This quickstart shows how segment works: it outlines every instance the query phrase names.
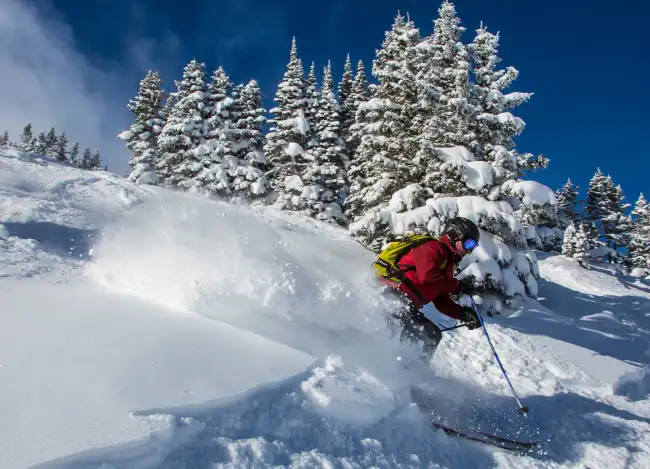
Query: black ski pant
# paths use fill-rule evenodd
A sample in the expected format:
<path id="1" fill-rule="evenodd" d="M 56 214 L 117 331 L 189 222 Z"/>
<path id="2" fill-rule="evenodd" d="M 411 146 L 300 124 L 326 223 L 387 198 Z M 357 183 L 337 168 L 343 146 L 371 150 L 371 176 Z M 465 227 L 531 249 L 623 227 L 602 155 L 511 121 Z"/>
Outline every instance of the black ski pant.
<path id="1" fill-rule="evenodd" d="M 401 303 L 399 309 L 392 314 L 392 322 L 397 324 L 401 330 L 400 335 L 401 340 L 408 341 L 412 343 L 420 343 L 423 351 L 423 358 L 430 359 L 442 339 L 442 332 L 438 326 L 424 315 L 408 298 L 405 294 L 400 291 L 389 289 L 389 293 L 399 298 Z"/>

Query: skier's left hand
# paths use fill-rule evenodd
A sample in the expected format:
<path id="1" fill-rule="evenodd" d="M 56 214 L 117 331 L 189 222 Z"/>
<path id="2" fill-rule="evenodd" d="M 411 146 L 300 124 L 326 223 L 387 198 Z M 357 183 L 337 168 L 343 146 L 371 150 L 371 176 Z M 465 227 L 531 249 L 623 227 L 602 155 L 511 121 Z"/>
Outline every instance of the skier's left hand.
<path id="1" fill-rule="evenodd" d="M 461 319 L 465 324 L 469 330 L 472 330 L 481 327 L 480 321 L 476 313 L 472 307 L 467 306 L 463 306 L 461 310 Z"/>

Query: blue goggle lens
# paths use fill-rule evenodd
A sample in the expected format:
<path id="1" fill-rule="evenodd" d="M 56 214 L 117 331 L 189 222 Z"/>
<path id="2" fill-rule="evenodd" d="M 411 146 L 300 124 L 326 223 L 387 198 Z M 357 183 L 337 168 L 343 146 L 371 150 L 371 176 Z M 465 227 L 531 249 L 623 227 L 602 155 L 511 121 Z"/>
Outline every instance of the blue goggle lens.
<path id="1" fill-rule="evenodd" d="M 463 243 L 464 248 L 468 251 L 471 251 L 476 248 L 478 244 L 475 240 L 470 238 L 471 239 L 466 239 Z"/>

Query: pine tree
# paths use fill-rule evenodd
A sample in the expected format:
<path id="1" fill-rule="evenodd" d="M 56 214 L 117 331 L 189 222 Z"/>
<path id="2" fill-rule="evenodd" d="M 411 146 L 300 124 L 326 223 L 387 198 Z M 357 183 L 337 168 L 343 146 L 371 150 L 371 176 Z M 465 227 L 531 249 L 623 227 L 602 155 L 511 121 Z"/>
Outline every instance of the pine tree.
<path id="1" fill-rule="evenodd" d="M 47 151 L 47 139 L 45 138 L 45 134 L 42 130 L 38 133 L 38 137 L 35 137 L 32 141 L 32 151 L 38 155 L 45 155 Z"/>
<path id="2" fill-rule="evenodd" d="M 22 151 L 30 153 L 33 152 L 33 143 L 32 124 L 28 123 L 23 129 L 23 131 L 20 136 L 20 148 Z"/>
<path id="3" fill-rule="evenodd" d="M 183 70 L 183 79 L 177 83 L 177 90 L 174 94 L 173 99 L 174 104 L 169 112 L 169 116 L 158 138 L 158 157 L 157 170 L 159 178 L 164 184 L 174 187 L 189 189 L 196 185 L 195 178 L 203 168 L 202 155 L 195 151 L 201 142 L 204 136 L 203 122 L 206 105 L 206 87 L 205 65 L 193 59 Z"/>
<path id="4" fill-rule="evenodd" d="M 579 216 L 577 210 L 578 203 L 579 187 L 574 185 L 569 177 L 566 184 L 556 192 L 557 200 L 557 210 L 560 222 L 559 226 L 562 228 L 566 228 L 571 221 L 575 222 L 579 222 Z"/>
<path id="5" fill-rule="evenodd" d="M 57 137 L 55 142 L 51 150 L 53 155 L 57 161 L 62 162 L 68 162 L 68 153 L 67 149 L 68 143 L 68 139 L 64 131 L 60 136 Z"/>
<path id="6" fill-rule="evenodd" d="M 641 192 L 632 212 L 633 222 L 629 247 L 629 264 L 633 267 L 643 269 L 647 272 L 650 272 L 650 205 Z"/>
<path id="7" fill-rule="evenodd" d="M 607 194 L 610 192 L 610 185 L 606 176 L 601 171 L 599 167 L 590 180 L 587 191 L 586 208 L 586 214 L 589 221 L 596 230 L 602 230 L 602 221 L 607 215 L 609 202 Z"/>
<path id="8" fill-rule="evenodd" d="M 156 173 L 157 151 L 157 140 L 164 124 L 162 113 L 162 100 L 163 96 L 162 83 L 159 73 L 149 70 L 146 75 L 140 82 L 138 93 L 135 98 L 129 101 L 128 108 L 135 116 L 135 121 L 128 130 L 118 136 L 126 141 L 126 146 L 132 153 L 129 164 L 131 171 L 127 179 L 138 184 L 157 184 L 158 180 Z"/>
<path id="9" fill-rule="evenodd" d="M 92 169 L 92 164 L 93 156 L 90 148 L 85 148 L 81 161 L 81 163 L 80 167 L 83 169 Z"/>
<path id="10" fill-rule="evenodd" d="M 262 106 L 262 100 L 260 88 L 255 80 L 250 80 L 237 94 L 240 115 L 234 126 L 239 130 L 239 143 L 237 149 L 237 156 L 240 163 L 234 175 L 233 188 L 235 195 L 250 200 L 258 199 L 266 195 L 270 189 L 265 175 L 265 171 L 269 169 L 268 160 L 263 150 L 265 141 L 262 126 L 265 122 L 265 110 Z"/>
<path id="11" fill-rule="evenodd" d="M 89 162 L 89 169 L 96 171 L 101 169 L 102 168 L 102 164 L 100 150 L 96 149 L 94 153 L 92 155 Z"/>
<path id="12" fill-rule="evenodd" d="M 232 97 L 232 82 L 221 65 L 215 70 L 207 87 L 207 106 L 205 114 L 205 124 L 204 128 L 205 140 L 205 145 L 201 145 L 197 150 L 201 156 L 202 169 L 197 178 L 198 187 L 210 194 L 222 196 L 229 196 L 232 192 L 232 186 L 228 172 L 238 165 L 233 154 L 233 148 L 236 143 L 232 121 L 234 109 L 234 101 Z"/>
<path id="13" fill-rule="evenodd" d="M 48 156 L 55 156 L 54 151 L 55 153 L 55 148 L 57 141 L 57 137 L 56 132 L 54 127 L 51 127 L 45 137 L 45 150 L 44 154 Z"/>
<path id="14" fill-rule="evenodd" d="M 627 248 L 629 241 L 629 234 L 632 228 L 632 220 L 624 214 L 630 204 L 624 202 L 624 197 L 622 188 L 619 184 L 615 187 L 610 177 L 608 175 L 608 198 L 609 200 L 607 216 L 603 219 L 603 223 L 606 234 L 606 240 L 615 252 L 618 248 Z"/>
<path id="15" fill-rule="evenodd" d="M 316 144 L 312 151 L 314 162 L 303 179 L 306 184 L 314 189 L 310 196 L 311 215 L 315 218 L 344 225 L 347 221 L 343 214 L 340 204 L 346 189 L 346 175 L 344 169 L 348 163 L 345 144 L 339 135 L 340 121 L 340 106 L 334 93 L 331 66 L 330 62 L 324 69 L 323 81 L 318 104 L 317 112 L 314 118 L 314 132 Z"/>
<path id="16" fill-rule="evenodd" d="M 519 71 L 511 66 L 497 71 L 497 65 L 502 61 L 498 55 L 499 39 L 499 34 L 493 35 L 481 24 L 473 41 L 468 47 L 471 59 L 474 81 L 471 87 L 470 102 L 473 107 L 474 118 L 470 122 L 470 129 L 476 140 L 469 145 L 475 154 L 482 158 L 489 155 L 496 145 L 500 145 L 508 149 L 514 148 L 513 138 L 521 133 L 525 125 L 522 119 L 513 116 L 508 110 L 527 102 L 533 93 L 512 92 L 507 94 L 502 92 L 518 78 Z"/>
<path id="17" fill-rule="evenodd" d="M 370 210 L 375 209 L 390 199 L 393 193 L 419 178 L 419 170 L 412 162 L 414 153 L 413 140 L 409 126 L 409 118 L 413 113 L 416 96 L 411 73 L 408 68 L 407 51 L 415 46 L 419 38 L 419 34 L 413 23 L 398 14 L 390 31 L 386 32 L 382 47 L 377 53 L 377 57 L 373 64 L 373 73 L 379 83 L 372 91 L 373 98 L 358 107 L 355 125 L 360 137 L 360 143 L 349 170 L 350 190 L 346 202 L 346 215 L 353 220 L 360 218 Z M 373 228 L 364 227 L 352 233 L 355 238 L 368 244 L 381 244 L 381 235 Z"/>
<path id="18" fill-rule="evenodd" d="M 301 196 L 304 185 L 301 178 L 309 164 L 309 155 L 305 154 L 311 131 L 309 122 L 306 117 L 308 113 L 308 103 L 306 97 L 307 82 L 304 77 L 304 71 L 301 59 L 298 56 L 295 37 L 292 42 L 290 58 L 283 80 L 279 85 L 274 100 L 278 105 L 269 111 L 274 115 L 269 121 L 271 127 L 266 137 L 265 151 L 273 168 L 266 174 L 274 191 L 278 208 L 296 210 L 303 210 L 307 207 L 305 201 Z"/>
<path id="19" fill-rule="evenodd" d="M 316 71 L 314 62 L 312 62 L 306 84 L 305 93 L 306 105 L 305 116 L 309 124 L 309 131 L 307 141 L 306 150 L 311 151 L 317 144 L 315 130 L 314 131 L 316 115 L 319 109 L 320 92 L 318 92 Z"/>
<path id="20" fill-rule="evenodd" d="M 343 129 L 341 135 L 346 143 L 350 160 L 352 160 L 360 143 L 361 138 L 360 131 L 364 123 L 356 124 L 356 115 L 360 105 L 370 99 L 370 94 L 363 61 L 359 59 L 350 95 L 345 99 L 345 108 L 350 120 L 350 125 L 347 131 L 345 129 L 345 124 L 343 124 Z"/>
<path id="21" fill-rule="evenodd" d="M 72 164 L 78 167 L 81 167 L 81 164 L 79 150 L 79 142 L 75 141 L 72 148 L 70 152 L 70 160 Z"/>
<path id="22" fill-rule="evenodd" d="M 338 100 L 340 107 L 340 125 L 339 134 L 344 140 L 349 133 L 350 126 L 354 123 L 354 110 L 353 103 L 349 101 L 351 95 L 353 90 L 353 86 L 354 78 L 351 59 L 349 54 L 347 54 L 342 77 L 338 85 Z"/>
<path id="23" fill-rule="evenodd" d="M 562 247 L 562 254 L 567 257 L 572 258 L 574 253 L 576 252 L 575 239 L 577 232 L 575 225 L 573 221 L 571 221 L 565 230 L 563 242 Z"/>
<path id="24" fill-rule="evenodd" d="M 461 26 L 461 22 L 452 3 L 445 1 L 440 7 L 438 12 L 439 16 L 434 22 L 434 31 L 427 41 L 433 72 L 428 75 L 432 81 L 430 87 L 440 90 L 437 105 L 431 112 L 431 117 L 425 124 L 423 138 L 435 147 L 442 146 L 467 145 L 473 140 L 469 123 L 469 117 L 471 110 L 469 103 L 469 57 L 465 46 L 461 41 L 461 36 L 465 29 Z"/>
<path id="25" fill-rule="evenodd" d="M 11 144 L 10 143 L 9 135 L 7 130 L 5 130 L 2 136 L 1 138 L 0 136 L 0 147 L 7 147 Z"/>

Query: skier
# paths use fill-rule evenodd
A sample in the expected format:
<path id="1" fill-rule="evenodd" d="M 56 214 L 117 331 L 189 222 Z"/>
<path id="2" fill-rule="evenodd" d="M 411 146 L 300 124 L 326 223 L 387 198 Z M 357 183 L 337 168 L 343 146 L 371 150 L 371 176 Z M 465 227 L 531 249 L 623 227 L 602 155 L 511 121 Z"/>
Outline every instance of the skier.
<path id="1" fill-rule="evenodd" d="M 401 330 L 401 338 L 414 342 L 422 341 L 423 360 L 430 359 L 442 338 L 442 333 L 439 327 L 425 316 L 420 309 L 431 301 L 438 311 L 450 317 L 462 321 L 470 330 L 480 327 L 479 318 L 472 307 L 459 305 L 451 299 L 451 295 L 460 295 L 467 292 L 463 284 L 453 276 L 455 268 L 461 259 L 476 248 L 480 239 L 480 232 L 476 224 L 467 218 L 457 217 L 450 220 L 441 237 L 415 236 L 409 241 L 398 243 L 392 248 L 393 258 L 390 257 L 391 244 L 383 251 L 389 253 L 388 257 L 380 255 L 376 263 L 381 282 L 389 287 L 387 292 L 398 297 L 402 305 L 393 315 Z"/>

